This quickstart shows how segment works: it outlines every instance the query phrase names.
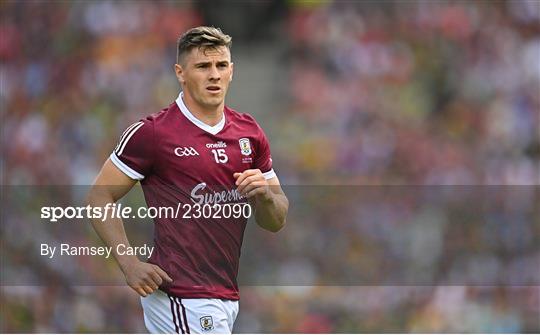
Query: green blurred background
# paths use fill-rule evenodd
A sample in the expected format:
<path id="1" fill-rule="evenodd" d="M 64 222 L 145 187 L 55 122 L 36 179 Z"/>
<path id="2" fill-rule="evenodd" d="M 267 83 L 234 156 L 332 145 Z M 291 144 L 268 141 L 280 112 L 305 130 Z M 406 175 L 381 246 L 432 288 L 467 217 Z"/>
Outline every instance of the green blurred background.
<path id="1" fill-rule="evenodd" d="M 0 162 L 2 185 L 89 185 L 125 127 L 142 117 L 160 110 L 176 98 L 179 87 L 173 72 L 176 40 L 183 31 L 197 25 L 215 25 L 233 37 L 232 55 L 236 71 L 227 102 L 234 109 L 254 115 L 265 130 L 271 143 L 274 165 L 283 185 L 430 185 L 504 185 L 516 187 L 540 184 L 540 2 L 533 0 L 511 1 L 207 1 L 0 1 L 0 90 L 2 155 Z M 438 210 L 419 202 L 367 203 L 352 221 L 340 220 L 340 213 L 321 210 L 315 200 L 299 202 L 287 228 L 271 240 L 268 251 L 304 247 L 312 250 L 289 262 L 285 252 L 271 270 L 305 276 L 296 286 L 254 285 L 241 288 L 241 309 L 235 332 L 517 332 L 540 331 L 540 289 L 536 278 L 527 285 L 398 285 L 397 280 L 388 285 L 315 285 L 333 270 L 318 263 L 322 252 L 339 264 L 339 255 L 361 265 L 371 259 L 370 247 L 387 250 L 404 241 L 391 238 L 395 227 L 378 224 L 405 219 L 412 223 L 397 231 L 422 247 L 412 253 L 422 255 L 453 248 L 464 263 L 473 255 L 459 250 L 480 249 L 491 263 L 506 264 L 525 277 L 537 278 L 540 260 L 539 195 L 537 186 L 499 208 L 489 205 L 477 234 L 454 236 L 451 223 L 461 208 Z M 0 332 L 145 332 L 138 298 L 125 286 L 75 286 L 35 257 L 31 266 L 17 261 L 17 256 L 40 237 L 24 225 L 35 217 L 22 218 L 2 201 L 2 272 L 16 272 L 25 266 L 47 283 L 43 285 L 2 285 Z M 257 272 L 257 262 L 247 256 L 241 270 Z M 419 243 L 435 233 L 437 243 Z M 96 266 L 90 271 L 114 271 Z M 88 230 L 87 239 L 95 240 L 92 230 Z M 488 247 L 495 240 L 502 249 Z"/>

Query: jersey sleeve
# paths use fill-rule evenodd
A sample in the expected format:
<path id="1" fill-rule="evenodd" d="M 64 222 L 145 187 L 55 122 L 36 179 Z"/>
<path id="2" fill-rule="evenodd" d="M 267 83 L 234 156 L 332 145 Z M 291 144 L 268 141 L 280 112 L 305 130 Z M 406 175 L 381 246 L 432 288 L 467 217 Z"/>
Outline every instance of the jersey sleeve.
<path id="1" fill-rule="evenodd" d="M 142 120 L 131 125 L 123 132 L 117 145 L 111 154 L 110 159 L 114 165 L 129 177 L 136 180 L 142 180 L 149 174 L 152 168 L 154 152 L 154 131 L 152 122 L 148 120 Z"/>
<path id="2" fill-rule="evenodd" d="M 259 126 L 259 131 L 257 141 L 258 150 L 257 150 L 255 159 L 254 160 L 254 169 L 260 169 L 266 179 L 270 179 L 277 176 L 273 169 L 272 162 L 270 147 L 268 140 L 263 130 Z"/>

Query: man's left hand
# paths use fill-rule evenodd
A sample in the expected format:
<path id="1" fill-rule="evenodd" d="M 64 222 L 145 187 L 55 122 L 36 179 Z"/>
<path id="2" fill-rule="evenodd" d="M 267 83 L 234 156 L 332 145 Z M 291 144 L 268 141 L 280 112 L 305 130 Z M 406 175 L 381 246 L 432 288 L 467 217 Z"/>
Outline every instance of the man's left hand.
<path id="1" fill-rule="evenodd" d="M 233 175 L 236 180 L 237 190 L 240 194 L 249 198 L 257 197 L 262 199 L 267 200 L 271 198 L 270 190 L 269 189 L 269 185 L 266 179 L 263 175 L 260 169 L 249 169 L 240 173 L 238 172 Z"/>

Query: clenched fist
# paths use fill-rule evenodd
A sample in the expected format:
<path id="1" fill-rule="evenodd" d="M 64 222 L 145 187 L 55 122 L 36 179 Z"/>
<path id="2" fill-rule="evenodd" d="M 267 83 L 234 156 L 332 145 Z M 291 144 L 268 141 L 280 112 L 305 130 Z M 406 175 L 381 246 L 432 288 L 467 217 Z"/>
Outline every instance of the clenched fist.
<path id="1" fill-rule="evenodd" d="M 268 182 L 259 169 L 249 169 L 240 173 L 238 172 L 233 175 L 236 180 L 237 189 L 239 193 L 248 198 L 251 198 L 256 196 L 261 198 L 264 200 L 268 199 L 271 196 Z"/>

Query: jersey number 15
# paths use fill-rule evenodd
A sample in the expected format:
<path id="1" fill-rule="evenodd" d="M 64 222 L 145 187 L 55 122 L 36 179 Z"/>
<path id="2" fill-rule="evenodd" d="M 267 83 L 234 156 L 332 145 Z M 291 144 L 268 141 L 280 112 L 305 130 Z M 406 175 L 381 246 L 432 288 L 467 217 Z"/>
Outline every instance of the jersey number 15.
<path id="1" fill-rule="evenodd" d="M 216 163 L 225 163 L 228 161 L 228 157 L 225 152 L 225 149 L 213 149 L 212 152 L 214 156 Z"/>

